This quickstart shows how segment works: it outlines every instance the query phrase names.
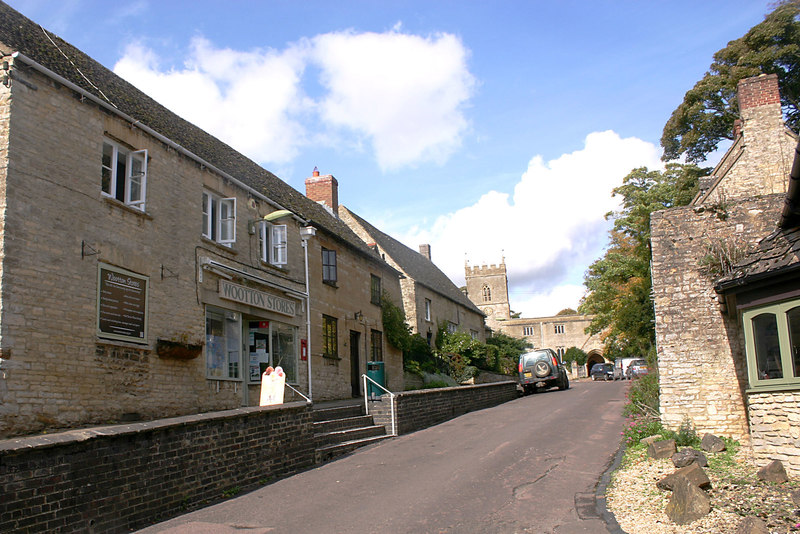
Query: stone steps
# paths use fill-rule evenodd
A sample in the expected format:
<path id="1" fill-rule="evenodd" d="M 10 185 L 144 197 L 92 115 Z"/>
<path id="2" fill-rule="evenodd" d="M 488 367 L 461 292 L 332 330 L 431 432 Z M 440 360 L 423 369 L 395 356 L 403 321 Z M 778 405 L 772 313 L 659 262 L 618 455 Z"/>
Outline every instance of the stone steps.
<path id="1" fill-rule="evenodd" d="M 316 454 L 316 462 L 321 463 L 351 452 L 360 447 L 372 444 L 387 438 L 385 428 L 381 425 L 375 425 L 372 416 L 364 415 L 364 408 L 362 404 L 349 405 L 314 409 L 314 430 Z"/>

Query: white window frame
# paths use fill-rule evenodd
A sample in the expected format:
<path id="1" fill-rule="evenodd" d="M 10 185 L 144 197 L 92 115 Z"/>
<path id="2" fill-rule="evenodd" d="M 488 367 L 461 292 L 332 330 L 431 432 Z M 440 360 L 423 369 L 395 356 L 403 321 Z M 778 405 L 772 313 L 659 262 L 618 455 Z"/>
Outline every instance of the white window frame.
<path id="1" fill-rule="evenodd" d="M 557 334 L 565 334 L 565 326 L 563 323 L 559 323 L 554 325 L 554 333 Z"/>
<path id="2" fill-rule="evenodd" d="M 425 299 L 425 320 L 427 321 L 431 321 L 431 300 L 429 299 Z"/>
<path id="3" fill-rule="evenodd" d="M 101 159 L 102 175 L 108 175 L 108 191 L 104 190 L 101 180 L 101 192 L 103 196 L 116 199 L 128 206 L 141 211 L 145 211 L 148 154 L 146 149 L 138 150 L 131 150 L 105 137 L 103 143 L 103 158 L 104 160 L 107 145 L 111 150 L 110 159 L 108 165 Z M 124 176 L 118 176 L 120 158 L 124 158 Z M 117 195 L 117 187 L 120 179 L 124 181 L 121 199 Z M 138 185 L 138 196 L 135 192 L 134 185 Z M 136 173 L 133 169 L 138 166 Z"/>
<path id="4" fill-rule="evenodd" d="M 286 265 L 288 262 L 288 229 L 287 225 L 277 225 L 266 222 L 261 222 L 259 233 L 259 238 L 261 245 L 261 261 L 267 263 L 278 266 Z"/>
<path id="5" fill-rule="evenodd" d="M 225 198 L 205 190 L 204 189 L 202 206 L 203 214 L 203 224 L 202 235 L 207 238 L 222 245 L 230 247 L 236 242 L 236 197 Z"/>

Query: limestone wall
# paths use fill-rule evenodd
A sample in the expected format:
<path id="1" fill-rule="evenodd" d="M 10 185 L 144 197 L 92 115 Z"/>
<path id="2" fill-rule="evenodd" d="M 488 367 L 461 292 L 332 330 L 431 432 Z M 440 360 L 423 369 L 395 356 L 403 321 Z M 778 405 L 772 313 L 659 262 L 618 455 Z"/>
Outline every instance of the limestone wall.
<path id="1" fill-rule="evenodd" d="M 667 427 L 677 430 L 687 417 L 700 433 L 711 432 L 747 441 L 749 434 L 745 406 L 746 370 L 743 341 L 736 314 L 723 314 L 713 284 L 714 276 L 704 271 L 700 261 L 721 245 L 743 250 L 774 229 L 782 202 L 781 194 L 728 203 L 724 212 L 700 208 L 682 207 L 653 213 L 651 221 L 653 260 L 652 269 L 656 324 L 656 337 L 660 383 L 660 408 L 662 420 Z"/>
<path id="2" fill-rule="evenodd" d="M 800 391 L 787 391 L 785 392 L 766 392 L 752 393 L 748 395 L 751 438 L 758 465 L 763 466 L 774 460 L 780 460 L 784 465 L 790 477 L 797 478 L 800 474 Z"/>

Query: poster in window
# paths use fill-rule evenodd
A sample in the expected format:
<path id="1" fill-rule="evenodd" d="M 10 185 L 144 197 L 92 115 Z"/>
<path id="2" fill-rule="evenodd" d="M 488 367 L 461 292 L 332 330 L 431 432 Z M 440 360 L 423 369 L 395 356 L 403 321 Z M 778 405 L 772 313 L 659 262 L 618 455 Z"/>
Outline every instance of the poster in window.
<path id="1" fill-rule="evenodd" d="M 148 278 L 125 270 L 102 264 L 99 269 L 98 292 L 98 336 L 140 343 L 147 343 L 147 314 Z"/>

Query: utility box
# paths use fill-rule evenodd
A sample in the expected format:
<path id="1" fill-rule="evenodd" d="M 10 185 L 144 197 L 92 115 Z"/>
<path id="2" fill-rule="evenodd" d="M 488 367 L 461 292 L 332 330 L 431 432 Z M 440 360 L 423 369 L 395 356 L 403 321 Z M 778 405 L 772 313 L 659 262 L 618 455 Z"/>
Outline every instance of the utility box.
<path id="1" fill-rule="evenodd" d="M 384 362 L 380 361 L 369 361 L 367 364 L 367 377 L 383 387 L 386 387 L 385 378 L 385 369 Z M 376 399 L 381 397 L 384 393 L 384 391 L 369 380 L 367 380 L 367 390 L 366 394 L 368 399 Z"/>

